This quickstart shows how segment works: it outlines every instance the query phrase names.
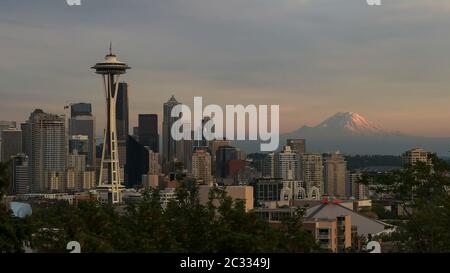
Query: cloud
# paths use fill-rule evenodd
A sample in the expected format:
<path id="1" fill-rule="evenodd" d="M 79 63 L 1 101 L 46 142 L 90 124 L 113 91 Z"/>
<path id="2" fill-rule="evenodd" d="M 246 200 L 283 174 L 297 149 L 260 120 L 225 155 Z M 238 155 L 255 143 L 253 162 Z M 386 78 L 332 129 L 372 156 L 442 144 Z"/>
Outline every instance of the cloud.
<path id="1" fill-rule="evenodd" d="M 445 125 L 442 109 L 433 106 L 449 99 L 450 54 L 449 2 L 434 0 L 384 0 L 383 7 L 369 7 L 361 0 L 277 0 L 128 0 L 84 0 L 82 7 L 68 7 L 63 0 L 19 1 L 5 0 L 0 3 L 0 51 L 2 55 L 0 66 L 0 119 L 24 120 L 35 107 L 59 111 L 67 101 L 92 101 L 97 114 L 101 131 L 104 104 L 99 79 L 88 67 L 102 59 L 109 41 L 113 41 L 114 50 L 134 68 L 125 77 L 130 84 L 131 122 L 136 123 L 137 113 L 161 113 L 163 103 L 173 92 L 180 101 L 191 102 L 194 95 L 203 95 L 209 103 L 280 104 L 282 113 L 282 130 L 290 130 L 305 124 L 313 124 L 336 111 L 354 111 L 369 115 L 395 129 L 412 130 L 404 118 L 422 120 L 424 116 Z M 450 126 L 434 126 L 422 124 L 422 134 L 450 134 Z M 384 110 L 397 117 L 395 124 L 385 115 Z"/>

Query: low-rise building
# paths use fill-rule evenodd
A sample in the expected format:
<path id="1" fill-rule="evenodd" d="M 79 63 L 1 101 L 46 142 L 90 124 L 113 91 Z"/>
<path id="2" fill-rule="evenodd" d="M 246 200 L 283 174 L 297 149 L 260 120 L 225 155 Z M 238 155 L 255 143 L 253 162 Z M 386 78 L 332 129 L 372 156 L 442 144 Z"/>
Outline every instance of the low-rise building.
<path id="1" fill-rule="evenodd" d="M 226 191 L 227 195 L 231 197 L 233 201 L 240 200 L 244 202 L 246 211 L 249 211 L 253 209 L 254 200 L 253 195 L 253 187 L 249 186 L 229 186 L 225 187 L 218 187 Z M 200 204 L 206 204 L 209 200 L 209 196 L 210 190 L 215 188 L 210 186 L 204 185 L 199 185 L 199 190 Z"/>
<path id="2" fill-rule="evenodd" d="M 310 231 L 313 236 L 322 248 L 327 249 L 335 253 L 340 252 L 344 252 L 348 249 L 352 247 L 352 231 L 351 218 L 350 214 L 345 216 L 339 216 L 333 219 L 329 219 L 311 218 L 304 221 L 304 225 L 306 229 Z"/>
<path id="3" fill-rule="evenodd" d="M 345 206 L 340 204 L 340 201 L 330 202 L 325 200 L 322 204 L 312 207 L 306 210 L 305 216 L 305 220 L 314 219 L 336 219 L 337 217 L 351 215 L 351 220 L 352 226 L 356 227 L 357 232 L 359 236 L 363 236 L 368 238 L 372 235 L 376 234 L 385 230 L 391 227 L 391 225 L 385 223 L 362 215 L 349 208 Z"/>
<path id="4" fill-rule="evenodd" d="M 419 162 L 425 163 L 429 165 L 432 165 L 431 158 L 429 157 L 430 153 L 425 150 L 421 148 L 414 148 L 403 153 L 402 157 L 402 161 L 404 165 L 414 165 Z"/>

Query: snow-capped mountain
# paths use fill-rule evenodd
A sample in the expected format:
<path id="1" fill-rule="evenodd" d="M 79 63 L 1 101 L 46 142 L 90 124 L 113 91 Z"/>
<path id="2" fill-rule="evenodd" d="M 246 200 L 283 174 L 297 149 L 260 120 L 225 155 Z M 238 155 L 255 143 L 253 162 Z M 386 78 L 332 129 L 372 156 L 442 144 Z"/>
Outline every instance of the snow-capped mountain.
<path id="1" fill-rule="evenodd" d="M 348 130 L 354 133 L 361 134 L 369 134 L 373 133 L 378 134 L 383 134 L 388 133 L 378 125 L 368 120 L 359 114 L 352 112 L 340 112 L 335 114 L 316 126 L 316 128 L 320 128 L 344 130 Z"/>
<path id="2" fill-rule="evenodd" d="M 441 155 L 448 156 L 448 152 L 450 148 L 450 138 L 438 138 L 414 136 L 392 131 L 386 130 L 379 125 L 354 112 L 341 112 L 332 116 L 315 126 L 304 126 L 290 133 L 280 135 L 280 149 L 286 144 L 286 140 L 292 138 L 301 138 L 306 139 L 306 146 L 307 152 L 315 152 L 319 153 L 336 151 L 338 150 L 345 154 L 368 154 L 391 155 L 399 155 L 408 150 L 417 147 L 421 147 L 431 152 L 435 152 Z M 259 142 L 255 141 L 235 142 L 235 145 L 248 152 L 259 152 Z"/>
<path id="3" fill-rule="evenodd" d="M 383 129 L 379 124 L 371 121 L 359 114 L 354 112 L 338 112 L 315 126 L 304 126 L 290 133 L 284 135 L 287 136 L 305 135 L 305 137 L 310 135 L 311 138 L 320 138 L 324 136 L 330 136 L 337 137 L 341 136 L 346 137 L 358 137 L 356 136 L 364 137 L 375 136 L 379 137 L 396 136 L 401 136 L 402 134 L 398 132 L 395 132 Z"/>

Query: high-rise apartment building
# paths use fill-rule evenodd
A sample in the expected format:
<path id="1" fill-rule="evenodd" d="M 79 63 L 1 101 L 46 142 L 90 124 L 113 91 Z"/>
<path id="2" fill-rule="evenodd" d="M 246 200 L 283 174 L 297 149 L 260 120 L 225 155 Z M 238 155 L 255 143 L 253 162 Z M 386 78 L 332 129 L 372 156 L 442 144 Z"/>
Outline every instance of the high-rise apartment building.
<path id="1" fill-rule="evenodd" d="M 347 164 L 345 160 L 344 156 L 337 152 L 331 154 L 326 158 L 325 165 L 325 193 L 331 196 L 342 197 L 346 197 L 346 182 Z"/>
<path id="2" fill-rule="evenodd" d="M 274 158 L 274 165 L 275 171 L 274 178 L 280 178 L 284 180 L 297 180 L 298 168 L 298 154 L 290 149 L 292 148 L 286 145 L 281 152 L 275 153 Z"/>
<path id="3" fill-rule="evenodd" d="M 418 162 L 427 163 L 425 164 L 431 165 L 432 163 L 430 157 L 429 158 L 430 153 L 425 150 L 421 148 L 415 148 L 405 152 L 402 156 L 402 161 L 404 165 L 414 165 Z"/>
<path id="4" fill-rule="evenodd" d="M 263 162 L 262 173 L 262 177 L 273 178 L 280 178 L 284 180 L 297 180 L 299 177 L 299 154 L 293 151 L 290 146 L 286 145 L 281 152 L 271 153 L 267 154 Z"/>
<path id="5" fill-rule="evenodd" d="M 51 180 L 50 182 L 47 178 L 51 177 L 50 173 L 60 173 L 65 171 L 67 158 L 66 143 L 65 120 L 64 116 L 60 116 L 46 113 L 40 109 L 36 109 L 30 116 L 27 122 L 30 129 L 30 136 L 26 136 L 31 138 L 30 152 L 31 174 L 31 191 L 34 193 L 41 193 L 51 191 L 52 187 Z"/>
<path id="6" fill-rule="evenodd" d="M 197 183 L 205 185 L 211 185 L 212 181 L 211 170 L 211 158 L 210 154 L 205 150 L 207 149 L 196 148 L 192 156 L 192 176 L 196 179 Z"/>
<path id="7" fill-rule="evenodd" d="M 323 165 L 323 158 L 321 154 L 306 153 L 301 155 L 300 154 L 299 163 L 300 175 L 299 179 L 304 182 L 305 187 L 309 197 L 314 199 L 318 198 L 323 194 L 324 190 Z"/>
<path id="8" fill-rule="evenodd" d="M 298 155 L 298 159 L 300 159 L 300 156 L 305 153 L 306 153 L 306 140 L 304 139 L 288 139 L 287 142 L 287 146 L 289 146 L 293 152 L 297 153 Z M 297 177 L 299 180 L 302 175 L 301 172 L 301 168 L 299 167 L 297 170 Z"/>

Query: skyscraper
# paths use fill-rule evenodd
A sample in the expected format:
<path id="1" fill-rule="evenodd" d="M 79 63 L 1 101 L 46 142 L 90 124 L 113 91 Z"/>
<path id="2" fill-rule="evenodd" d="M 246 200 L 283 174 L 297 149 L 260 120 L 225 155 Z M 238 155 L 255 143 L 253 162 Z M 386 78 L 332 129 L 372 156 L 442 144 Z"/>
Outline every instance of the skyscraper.
<path id="1" fill-rule="evenodd" d="M 205 150 L 207 149 L 197 148 L 194 152 L 192 156 L 192 176 L 196 179 L 197 183 L 206 185 L 210 185 L 212 183 L 211 168 L 211 158 L 210 154 Z"/>
<path id="2" fill-rule="evenodd" d="M 132 187 L 137 186 L 141 184 L 143 175 L 158 175 L 160 167 L 159 166 L 159 157 L 158 153 L 154 153 L 149 147 L 143 145 L 131 136 L 128 136 L 127 145 L 127 155 L 128 159 L 125 167 L 126 187 Z"/>
<path id="3" fill-rule="evenodd" d="M 128 187 L 132 187 L 140 184 L 141 180 L 141 176 L 148 171 L 146 167 L 149 164 L 144 160 L 147 158 L 146 151 L 145 147 L 132 137 L 128 135 L 127 144 L 127 163 L 125 166 L 125 177 L 126 183 L 124 184 Z"/>
<path id="4" fill-rule="evenodd" d="M 266 155 L 263 161 L 262 172 L 262 176 L 265 178 L 274 178 L 275 176 L 275 152 L 274 154 L 273 152 Z"/>
<path id="5" fill-rule="evenodd" d="M 171 117 L 171 112 L 173 108 L 180 103 L 174 98 L 173 94 L 170 99 L 164 104 L 163 109 L 163 163 L 167 163 L 172 162 L 176 154 L 176 141 L 172 138 L 171 134 L 171 130 L 173 123 L 180 117 Z"/>
<path id="6" fill-rule="evenodd" d="M 82 136 L 87 137 L 87 153 L 84 151 L 78 150 L 79 154 L 86 153 L 86 164 L 93 167 L 96 165 L 96 154 L 95 131 L 95 119 L 92 113 L 92 108 L 91 104 L 87 103 L 76 103 L 71 105 L 71 116 L 69 120 L 69 141 L 77 142 L 77 136 Z"/>
<path id="7" fill-rule="evenodd" d="M 191 163 L 194 150 L 194 140 L 183 139 L 179 141 L 176 141 L 176 159 L 177 161 L 182 163 L 183 165 L 183 169 L 190 171 L 188 172 L 192 171 L 191 166 L 192 168 L 192 163 Z"/>
<path id="8" fill-rule="evenodd" d="M 100 171 L 100 176 L 98 188 L 101 194 L 100 198 L 113 204 L 122 203 L 122 197 L 121 193 L 122 189 L 121 168 L 120 169 L 118 142 L 116 116 L 116 103 L 118 98 L 119 80 L 120 75 L 125 74 L 130 67 L 126 64 L 119 61 L 116 55 L 112 53 L 112 50 L 110 46 L 109 54 L 106 55 L 104 61 L 97 64 L 91 68 L 95 69 L 96 73 L 102 75 L 104 88 L 103 92 L 106 94 L 107 118 L 106 126 Z M 102 171 L 105 169 L 106 173 Z"/>
<path id="9" fill-rule="evenodd" d="M 298 168 L 298 154 L 291 150 L 291 147 L 286 145 L 281 152 L 275 154 L 274 158 L 275 164 L 275 178 L 281 178 L 284 180 L 297 180 Z"/>
<path id="10" fill-rule="evenodd" d="M 191 166 L 192 168 L 192 157 L 194 150 L 195 144 L 194 136 L 195 132 L 191 130 L 191 139 L 183 139 L 176 141 L 174 141 L 175 147 L 174 153 L 171 161 L 164 165 L 164 172 L 169 173 L 175 171 L 175 167 L 179 172 L 184 170 L 190 172 L 192 171 Z M 192 125 L 187 121 L 184 126 L 190 127 Z"/>
<path id="11" fill-rule="evenodd" d="M 31 154 L 31 124 L 28 122 L 23 122 L 25 123 L 21 123 L 22 139 L 22 150 L 25 155 L 30 156 Z"/>
<path id="12" fill-rule="evenodd" d="M 347 171 L 345 158 L 340 153 L 336 152 L 337 153 L 333 153 L 326 158 L 325 167 L 325 193 L 331 196 L 342 197 L 346 197 L 346 175 Z"/>
<path id="13" fill-rule="evenodd" d="M 287 142 L 287 146 L 289 146 L 293 152 L 297 153 L 298 154 L 298 158 L 300 161 L 300 156 L 306 152 L 306 143 L 305 139 L 288 139 Z M 301 172 L 301 168 L 299 167 L 297 171 L 297 176 L 299 180 L 302 175 Z"/>
<path id="14" fill-rule="evenodd" d="M 152 150 L 147 147 L 146 147 L 148 151 L 148 155 L 149 157 L 148 162 L 149 160 L 148 174 L 151 175 L 158 175 L 160 174 L 160 170 L 161 168 L 159 162 L 159 154 L 152 151 Z"/>
<path id="15" fill-rule="evenodd" d="M 286 145 L 281 152 L 267 154 L 263 162 L 262 175 L 267 178 L 280 178 L 284 180 L 295 180 L 299 179 L 298 171 L 299 167 L 299 156 L 296 152 L 292 151 L 290 146 Z"/>
<path id="16" fill-rule="evenodd" d="M 230 160 L 237 160 L 237 151 L 235 147 L 231 146 L 220 146 L 217 151 L 216 154 L 216 177 L 221 178 L 227 178 L 229 175 L 229 164 L 228 164 Z"/>
<path id="17" fill-rule="evenodd" d="M 25 194 L 29 193 L 30 189 L 29 168 L 29 162 L 28 157 L 24 154 L 18 154 L 12 157 L 11 168 L 11 172 L 10 174 L 11 180 L 9 193 L 12 195 L 21 194 Z"/>
<path id="18" fill-rule="evenodd" d="M 27 122 L 30 129 L 30 135 L 26 137 L 31 137 L 30 145 L 31 181 L 31 191 L 36 193 L 49 192 L 50 188 L 49 181 L 47 181 L 48 174 L 51 172 L 65 172 L 67 157 L 66 146 L 65 117 L 47 113 L 37 108 L 30 116 L 29 120 Z"/>
<path id="19" fill-rule="evenodd" d="M 208 142 L 209 150 L 211 155 L 212 167 L 212 174 L 215 174 L 216 170 L 216 153 L 220 146 L 230 146 L 231 144 L 232 143 L 228 140 L 224 139 L 215 139 Z"/>
<path id="20" fill-rule="evenodd" d="M 323 194 L 324 190 L 323 167 L 323 158 L 321 154 L 306 153 L 301 155 L 300 156 L 299 163 L 300 175 L 299 180 L 303 181 L 307 192 L 308 197 L 313 199 L 317 199 Z"/>
<path id="21" fill-rule="evenodd" d="M 11 159 L 11 157 L 16 155 L 20 153 L 22 153 L 22 131 L 18 129 L 14 128 L 8 128 L 10 129 L 3 130 L 1 133 L 1 140 L 2 138 L 1 147 L 1 162 L 5 162 Z"/>
<path id="22" fill-rule="evenodd" d="M 2 131 L 11 128 L 16 128 L 16 122 L 14 121 L 1 121 L 0 119 L 0 159 L 1 161 L 1 157 L 2 151 L 1 153 L 2 144 L 1 146 L 2 140 Z"/>
<path id="23" fill-rule="evenodd" d="M 161 167 L 159 163 L 159 154 L 154 152 L 150 149 L 148 147 L 144 147 L 147 149 L 148 153 L 148 171 L 147 173 L 142 175 L 142 179 L 141 184 L 144 188 L 148 188 L 150 187 L 154 188 L 158 188 L 159 184 L 159 176 L 161 172 Z"/>
<path id="24" fill-rule="evenodd" d="M 158 116 L 155 114 L 139 114 L 138 119 L 138 139 L 141 144 L 150 148 L 153 152 L 158 153 L 159 151 L 159 146 L 158 123 Z"/>
<path id="25" fill-rule="evenodd" d="M 126 165 L 126 142 L 129 132 L 129 117 L 128 94 L 128 84 L 125 82 L 120 82 L 118 88 L 117 98 L 116 105 L 116 113 L 117 135 L 118 146 L 119 158 L 119 163 L 122 168 Z"/>
<path id="26" fill-rule="evenodd" d="M 128 93 L 128 84 L 125 82 L 120 82 L 118 88 L 117 98 L 116 105 L 116 114 L 117 132 L 117 136 L 118 140 L 126 140 L 129 133 L 129 116 Z"/>

